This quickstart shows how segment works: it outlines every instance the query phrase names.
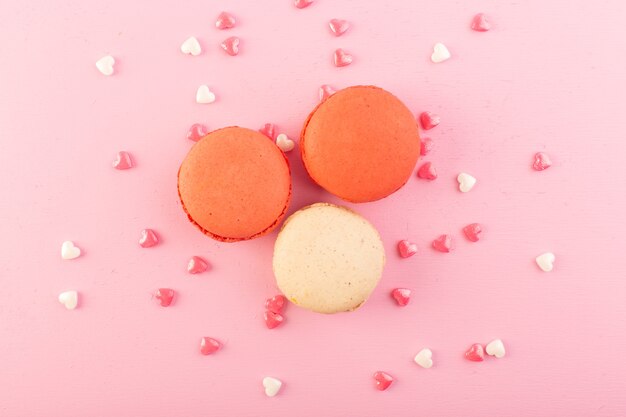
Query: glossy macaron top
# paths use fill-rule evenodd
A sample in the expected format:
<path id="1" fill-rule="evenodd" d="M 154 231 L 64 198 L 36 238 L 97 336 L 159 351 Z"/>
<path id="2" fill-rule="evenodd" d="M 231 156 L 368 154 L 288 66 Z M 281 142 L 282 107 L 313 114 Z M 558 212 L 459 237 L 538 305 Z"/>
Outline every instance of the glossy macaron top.
<path id="1" fill-rule="evenodd" d="M 372 86 L 355 86 L 338 91 L 316 107 L 309 116 L 301 133 L 300 144 L 303 162 L 311 178 L 319 185 L 338 197 L 351 202 L 365 202 L 379 200 L 391 194 L 403 186 L 411 175 L 420 154 L 420 142 L 417 124 L 414 115 L 398 98 L 383 89 Z"/>
<path id="2" fill-rule="evenodd" d="M 263 134 L 249 129 L 237 127 L 227 127 L 210 133 L 195 144 L 184 159 L 178 174 L 178 191 L 184 209 L 190 221 L 206 234 L 218 240 L 230 242 L 249 239 L 260 236 L 274 229 L 285 214 L 291 197 L 291 180 L 288 162 L 280 149 Z"/>

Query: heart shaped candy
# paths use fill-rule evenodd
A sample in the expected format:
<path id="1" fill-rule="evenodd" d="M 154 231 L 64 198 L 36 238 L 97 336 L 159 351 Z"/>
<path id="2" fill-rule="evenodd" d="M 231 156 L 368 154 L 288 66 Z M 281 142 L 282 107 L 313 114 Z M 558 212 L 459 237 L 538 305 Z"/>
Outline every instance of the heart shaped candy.
<path id="1" fill-rule="evenodd" d="M 433 240 L 432 244 L 433 248 L 440 252 L 449 253 L 452 249 L 452 238 L 450 235 L 445 234 L 441 235 L 437 238 L 438 239 Z"/>
<path id="2" fill-rule="evenodd" d="M 409 303 L 410 299 L 411 291 L 410 289 L 402 288 L 397 288 L 393 290 L 391 294 L 399 306 L 405 306 Z"/>
<path id="3" fill-rule="evenodd" d="M 218 351 L 221 347 L 221 343 L 217 340 L 213 338 L 209 337 L 201 337 L 200 350 L 201 354 L 205 355 L 209 355 L 214 353 Z"/>
<path id="4" fill-rule="evenodd" d="M 436 43 L 433 48 L 433 52 L 431 56 L 431 61 L 434 63 L 440 63 L 450 59 L 451 55 L 449 51 L 445 45 L 441 43 Z"/>
<path id="5" fill-rule="evenodd" d="M 505 348 L 503 343 L 501 339 L 496 339 L 487 344 L 487 345 L 485 349 L 486 353 L 491 356 L 495 356 L 497 358 L 502 358 L 504 357 L 506 353 Z"/>
<path id="6" fill-rule="evenodd" d="M 265 377 L 262 382 L 264 388 L 265 394 L 269 397 L 273 397 L 277 395 L 280 390 L 282 386 L 282 381 L 276 378 L 270 377 Z"/>
<path id="7" fill-rule="evenodd" d="M 187 269 L 188 273 L 193 274 L 198 274 L 203 272 L 209 269 L 209 265 L 207 261 L 202 258 L 198 256 L 193 256 L 188 262 Z"/>
<path id="8" fill-rule="evenodd" d="M 216 28 L 221 30 L 233 28 L 235 26 L 236 20 L 230 13 L 225 12 L 221 12 L 218 17 L 215 23 Z"/>
<path id="9" fill-rule="evenodd" d="M 121 151 L 117 153 L 116 158 L 113 163 L 112 166 L 116 169 L 120 170 L 124 170 L 129 169 L 133 167 L 133 164 L 132 159 L 129 153 L 125 151 Z"/>
<path id="10" fill-rule="evenodd" d="M 353 62 L 353 58 L 350 54 L 343 50 L 344 49 L 338 48 L 334 53 L 333 57 L 334 65 L 337 67 L 344 67 L 349 65 Z"/>
<path id="11" fill-rule="evenodd" d="M 196 102 L 200 104 L 208 104 L 213 103 L 216 99 L 216 97 L 214 93 L 210 91 L 209 87 L 206 85 L 201 85 L 198 89 L 196 95 Z"/>
<path id="12" fill-rule="evenodd" d="M 423 368 L 428 369 L 432 367 L 433 365 L 432 354 L 433 354 L 431 350 L 427 348 L 423 348 L 415 357 L 414 360 L 417 364 Z"/>
<path id="13" fill-rule="evenodd" d="M 175 295 L 175 291 L 173 289 L 165 288 L 159 288 L 155 293 L 155 297 L 159 302 L 161 306 L 166 307 L 170 306 L 173 300 Z"/>
<path id="14" fill-rule="evenodd" d="M 478 223 L 473 223 L 468 225 L 463 228 L 463 231 L 465 235 L 468 239 L 469 240 L 473 242 L 477 242 L 479 239 L 479 235 L 482 231 L 482 226 Z"/>
<path id="15" fill-rule="evenodd" d="M 476 343 L 471 346 L 465 353 L 465 356 L 467 360 L 480 362 L 479 361 L 484 361 L 484 350 L 482 345 Z"/>
<path id="16" fill-rule="evenodd" d="M 238 55 L 239 51 L 239 47 L 240 39 L 237 37 L 233 36 L 228 38 L 223 41 L 220 45 L 225 52 L 230 56 L 234 56 Z"/>
<path id="17" fill-rule="evenodd" d="M 437 178 L 437 173 L 434 167 L 431 162 L 426 162 L 419 168 L 417 172 L 417 176 L 422 179 L 431 180 L 433 180 Z"/>
<path id="18" fill-rule="evenodd" d="M 62 259 L 67 260 L 71 260 L 76 258 L 80 256 L 81 252 L 80 248 L 76 247 L 72 241 L 66 241 L 62 243 L 61 254 Z"/>
<path id="19" fill-rule="evenodd" d="M 195 37 L 192 36 L 185 40 L 181 45 L 181 52 L 194 56 L 198 56 L 201 52 L 201 47 L 198 41 Z"/>
<path id="20" fill-rule="evenodd" d="M 375 386 L 377 390 L 383 391 L 387 389 L 391 385 L 394 380 L 394 378 L 389 374 L 385 372 L 381 371 L 376 371 L 373 376 L 375 381 Z"/>
<path id="21" fill-rule="evenodd" d="M 484 32 L 488 31 L 491 29 L 491 25 L 484 14 L 483 13 L 479 13 L 474 16 L 474 17 L 471 24 L 471 29 L 475 31 Z"/>
<path id="22" fill-rule="evenodd" d="M 547 252 L 536 257 L 536 262 L 540 269 L 545 272 L 550 272 L 554 269 L 555 256 L 552 252 Z"/>
<path id="23" fill-rule="evenodd" d="M 331 19 L 329 22 L 329 26 L 331 31 L 334 35 L 338 37 L 340 36 L 348 30 L 350 25 L 348 21 L 341 19 Z"/>
<path id="24" fill-rule="evenodd" d="M 66 309 L 71 310 L 75 309 L 78 304 L 78 295 L 77 291 L 72 290 L 63 292 L 58 296 L 58 300 Z"/>
<path id="25" fill-rule="evenodd" d="M 475 185 L 477 181 L 476 178 L 466 173 L 460 173 L 457 178 L 457 180 L 459 184 L 459 190 L 464 193 L 471 191 L 471 190 Z"/>
<path id="26" fill-rule="evenodd" d="M 159 240 L 157 235 L 154 230 L 150 229 L 145 229 L 141 231 L 141 235 L 139 241 L 139 245 L 143 248 L 149 248 L 154 246 L 158 244 Z"/>
<path id="27" fill-rule="evenodd" d="M 104 75 L 109 76 L 113 74 L 114 72 L 114 68 L 115 60 L 112 56 L 108 55 L 101 58 L 96 62 L 96 66 L 99 71 Z"/>
<path id="28" fill-rule="evenodd" d="M 276 141 L 277 146 L 284 152 L 289 152 L 294 149 L 295 145 L 295 142 L 289 138 L 286 134 L 282 133 L 277 136 Z"/>
<path id="29" fill-rule="evenodd" d="M 397 246 L 399 254 L 402 258 L 407 258 L 413 256 L 416 252 L 417 254 L 417 245 L 407 240 L 401 240 L 398 244 Z"/>

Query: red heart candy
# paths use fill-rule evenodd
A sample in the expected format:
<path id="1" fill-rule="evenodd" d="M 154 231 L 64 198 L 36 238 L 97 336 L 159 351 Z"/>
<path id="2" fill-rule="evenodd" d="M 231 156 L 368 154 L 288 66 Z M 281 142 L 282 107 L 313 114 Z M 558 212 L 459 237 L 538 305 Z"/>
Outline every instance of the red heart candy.
<path id="1" fill-rule="evenodd" d="M 332 33 L 336 36 L 340 36 L 347 31 L 350 25 L 348 21 L 340 19 L 331 19 L 329 22 L 329 26 Z"/>
<path id="2" fill-rule="evenodd" d="M 534 159 L 533 165 L 533 169 L 540 171 L 544 170 L 548 168 L 552 165 L 552 163 L 549 157 L 546 153 L 540 152 L 535 154 Z"/>
<path id="3" fill-rule="evenodd" d="M 125 151 L 121 151 L 117 153 L 116 158 L 112 164 L 114 168 L 120 170 L 124 170 L 129 169 L 133 167 L 133 163 L 131 157 L 129 153 Z"/>
<path id="4" fill-rule="evenodd" d="M 286 299 L 282 294 L 281 296 L 280 294 L 273 297 L 267 299 L 265 305 L 266 309 L 274 313 L 280 313 L 286 303 Z"/>
<path id="5" fill-rule="evenodd" d="M 322 85 L 319 90 L 319 98 L 320 102 L 323 102 L 336 92 L 337 91 L 330 86 L 328 85 Z"/>
<path id="6" fill-rule="evenodd" d="M 469 240 L 473 242 L 477 242 L 479 239 L 479 235 L 482 231 L 482 226 L 478 223 L 473 223 L 464 227 L 463 230 L 464 233 Z"/>
<path id="7" fill-rule="evenodd" d="M 452 249 L 452 240 L 451 236 L 445 234 L 440 236 L 432 242 L 432 247 L 438 251 L 446 253 L 450 252 Z"/>
<path id="8" fill-rule="evenodd" d="M 275 140 L 276 136 L 275 135 L 275 130 L 276 126 L 274 124 L 270 123 L 266 123 L 260 130 L 259 128 L 259 132 L 265 135 L 272 140 Z"/>
<path id="9" fill-rule="evenodd" d="M 217 340 L 210 337 L 202 337 L 200 344 L 200 352 L 204 355 L 209 355 L 218 351 L 221 347 L 221 343 Z"/>
<path id="10" fill-rule="evenodd" d="M 161 306 L 165 307 L 170 306 L 172 302 L 175 295 L 175 291 L 171 289 L 167 288 L 160 288 L 156 291 L 155 296 L 155 298 L 159 301 Z"/>
<path id="11" fill-rule="evenodd" d="M 426 162 L 418 169 L 417 176 L 420 178 L 428 180 L 433 180 L 437 178 L 437 173 L 431 162 Z"/>
<path id="12" fill-rule="evenodd" d="M 239 51 L 239 47 L 240 39 L 237 37 L 232 36 L 224 40 L 221 44 L 222 49 L 228 54 L 232 56 L 234 56 L 238 55 Z"/>
<path id="13" fill-rule="evenodd" d="M 313 3 L 314 0 L 294 0 L 294 4 L 297 8 L 301 9 L 305 8 L 309 6 Z"/>
<path id="14" fill-rule="evenodd" d="M 222 12 L 218 17 L 215 24 L 216 28 L 221 30 L 225 29 L 229 29 L 235 26 L 236 21 L 234 17 L 230 14 L 226 12 Z"/>
<path id="15" fill-rule="evenodd" d="M 333 61 L 334 59 L 334 65 L 337 67 L 342 67 L 350 65 L 353 61 L 353 59 L 352 55 L 351 55 L 342 49 L 340 48 L 334 52 Z"/>
<path id="16" fill-rule="evenodd" d="M 264 314 L 264 318 L 266 325 L 269 329 L 273 329 L 277 327 L 283 323 L 284 322 L 284 318 L 280 313 L 276 313 L 268 310 Z"/>
<path id="17" fill-rule="evenodd" d="M 480 362 L 479 361 L 484 361 L 484 349 L 482 345 L 477 343 L 471 346 L 465 353 L 465 356 L 467 360 Z"/>
<path id="18" fill-rule="evenodd" d="M 207 261 L 206 261 L 202 258 L 197 256 L 193 256 L 189 261 L 187 267 L 187 269 L 188 273 L 192 274 L 196 274 L 201 273 L 209 269 L 209 265 Z"/>
<path id="19" fill-rule="evenodd" d="M 477 31 L 481 32 L 485 32 L 491 29 L 491 25 L 488 21 L 486 17 L 483 13 L 477 13 L 479 14 L 475 15 L 472 21 L 471 25 L 471 29 Z"/>
<path id="20" fill-rule="evenodd" d="M 426 137 L 421 139 L 421 147 L 420 152 L 421 156 L 424 156 L 428 154 L 433 149 L 434 145 L 434 143 L 432 139 L 428 137 Z"/>
<path id="21" fill-rule="evenodd" d="M 379 371 L 378 371 L 374 373 L 375 386 L 377 390 L 383 391 L 387 389 L 391 385 L 394 380 L 392 376 L 385 372 Z"/>
<path id="22" fill-rule="evenodd" d="M 205 125 L 197 123 L 192 125 L 189 129 L 187 133 L 187 139 L 197 142 L 198 141 L 208 134 L 209 132 L 208 128 Z"/>
<path id="23" fill-rule="evenodd" d="M 399 254 L 403 258 L 407 258 L 413 256 L 417 251 L 417 245 L 408 241 L 409 240 L 402 240 L 397 244 Z"/>
<path id="24" fill-rule="evenodd" d="M 439 116 L 428 111 L 427 111 L 420 113 L 420 122 L 424 130 L 429 130 L 440 124 L 440 118 Z"/>
<path id="25" fill-rule="evenodd" d="M 410 299 L 411 291 L 410 289 L 402 288 L 397 288 L 392 291 L 392 296 L 395 300 L 399 306 L 405 306 L 409 303 Z"/>
<path id="26" fill-rule="evenodd" d="M 152 247 L 158 244 L 159 242 L 158 236 L 156 234 L 152 229 L 145 229 L 141 231 L 141 236 L 139 242 L 139 243 L 141 247 L 146 248 Z"/>

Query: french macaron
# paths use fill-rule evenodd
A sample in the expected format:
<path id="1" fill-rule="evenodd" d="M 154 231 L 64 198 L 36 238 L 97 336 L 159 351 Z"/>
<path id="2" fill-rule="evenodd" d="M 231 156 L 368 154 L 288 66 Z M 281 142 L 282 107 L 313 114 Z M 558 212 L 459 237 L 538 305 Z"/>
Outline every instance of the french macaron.
<path id="1" fill-rule="evenodd" d="M 291 198 L 291 178 L 289 165 L 285 156 L 275 143 L 257 131 L 239 127 L 228 127 L 211 132 L 195 143 L 183 161 L 178 173 L 178 191 L 182 206 L 190 221 L 205 234 L 219 241 L 230 242 L 246 240 L 261 236 L 274 229 L 285 215 Z"/>
<path id="2" fill-rule="evenodd" d="M 368 298 L 380 280 L 385 262 L 385 252 L 379 233 L 372 224 L 355 212 L 347 208 L 327 203 L 316 203 L 296 211 L 285 222 L 275 242 L 273 258 L 273 269 L 279 290 L 294 304 L 319 313 L 334 313 L 354 310 L 360 307 Z"/>
<path id="3" fill-rule="evenodd" d="M 336 92 L 316 107 L 309 115 L 302 130 L 300 140 L 301 155 L 305 167 L 313 181 L 331 193 L 346 201 L 357 203 L 379 200 L 393 193 L 403 186 L 410 177 L 420 154 L 420 141 L 417 123 L 413 114 L 397 97 L 381 88 L 373 86 L 354 86 Z"/>

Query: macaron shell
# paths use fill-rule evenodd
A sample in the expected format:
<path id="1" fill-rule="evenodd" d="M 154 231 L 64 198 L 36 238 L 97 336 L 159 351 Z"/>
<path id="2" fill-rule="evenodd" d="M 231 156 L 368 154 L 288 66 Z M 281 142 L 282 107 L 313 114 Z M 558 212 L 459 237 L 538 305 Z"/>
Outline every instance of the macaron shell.
<path id="1" fill-rule="evenodd" d="M 380 88 L 372 86 L 354 86 L 337 92 L 318 105 L 309 116 L 301 133 L 300 144 L 302 159 L 311 178 L 318 184 L 336 196 L 351 202 L 365 202 L 378 200 L 391 194 L 403 186 L 410 177 L 420 154 L 420 143 L 417 123 L 412 113 L 400 100 L 390 93 Z"/>
<path id="2" fill-rule="evenodd" d="M 384 248 L 377 230 L 365 219 L 350 209 L 326 203 L 317 203 L 297 211 L 287 219 L 277 238 L 274 249 L 273 267 L 278 286 L 285 296 L 296 305 L 321 313 L 332 313 L 355 310 L 365 302 L 377 285 L 381 277 L 385 261 Z"/>
<path id="3" fill-rule="evenodd" d="M 239 127 L 228 127 L 210 133 L 194 145 L 181 165 L 178 176 L 178 191 L 183 207 L 190 221 L 206 234 L 218 240 L 230 242 L 250 239 L 268 233 L 276 227 L 284 216 L 288 207 L 291 195 L 291 180 L 288 162 L 281 150 L 270 140 L 259 132 Z"/>

